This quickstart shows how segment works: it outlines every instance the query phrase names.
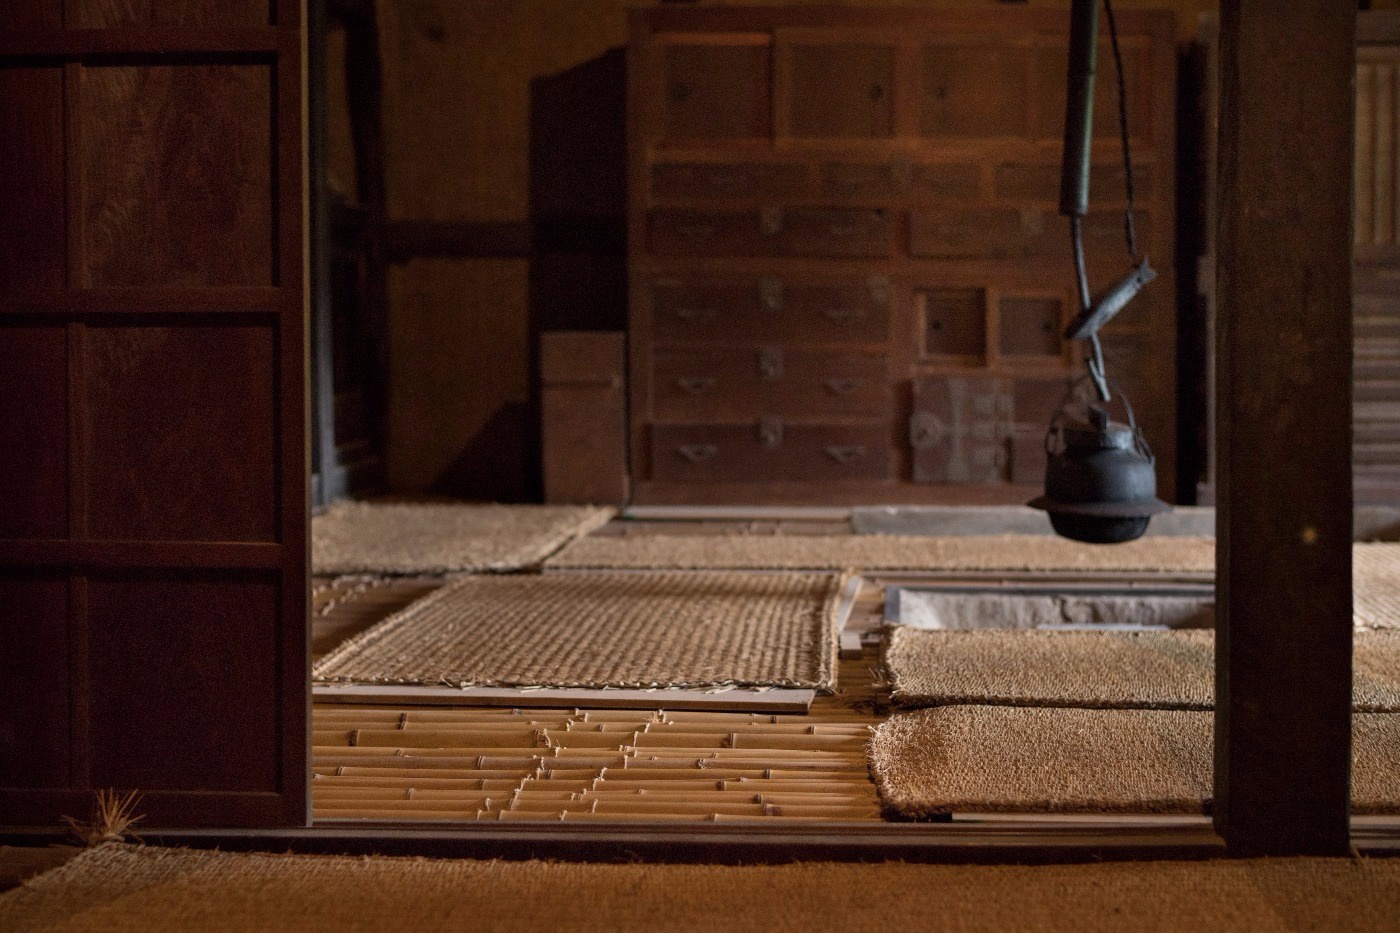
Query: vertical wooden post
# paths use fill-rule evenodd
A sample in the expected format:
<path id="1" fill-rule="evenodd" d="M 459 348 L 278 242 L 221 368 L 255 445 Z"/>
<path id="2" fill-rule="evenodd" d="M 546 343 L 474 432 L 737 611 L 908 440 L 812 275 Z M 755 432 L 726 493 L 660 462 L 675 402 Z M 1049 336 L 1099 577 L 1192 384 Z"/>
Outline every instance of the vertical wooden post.
<path id="1" fill-rule="evenodd" d="M 1341 854 L 1348 850 L 1352 618 L 1351 585 L 1352 193 L 1356 9 L 1340 0 L 1223 0 L 1221 9 L 1217 377 L 1218 581 L 1215 823 L 1232 852 L 1240 854 Z"/>

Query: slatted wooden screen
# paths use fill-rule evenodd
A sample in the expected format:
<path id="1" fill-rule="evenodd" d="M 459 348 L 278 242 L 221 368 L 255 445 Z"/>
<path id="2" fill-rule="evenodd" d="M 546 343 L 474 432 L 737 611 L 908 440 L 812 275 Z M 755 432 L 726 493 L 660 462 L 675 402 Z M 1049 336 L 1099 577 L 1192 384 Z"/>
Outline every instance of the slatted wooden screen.
<path id="1" fill-rule="evenodd" d="M 7 0 L 0 8 L 0 511 L 0 824 L 41 825 L 87 814 L 92 788 L 139 789 L 146 826 L 298 824 L 306 820 L 306 443 L 304 369 L 301 5 L 297 0 Z"/>

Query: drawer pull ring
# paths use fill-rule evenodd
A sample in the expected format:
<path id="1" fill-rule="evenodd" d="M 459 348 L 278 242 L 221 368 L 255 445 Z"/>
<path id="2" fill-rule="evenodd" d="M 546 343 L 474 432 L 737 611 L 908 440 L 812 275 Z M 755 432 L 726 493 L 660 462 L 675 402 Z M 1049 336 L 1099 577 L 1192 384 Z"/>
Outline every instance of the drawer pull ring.
<path id="1" fill-rule="evenodd" d="M 784 223 L 784 216 L 782 208 L 763 208 L 760 213 L 760 224 L 763 235 L 771 237 L 779 235 L 783 231 Z"/>
<path id="2" fill-rule="evenodd" d="M 712 444 L 695 444 L 693 445 L 683 445 L 677 448 L 677 452 L 690 463 L 701 464 L 712 460 L 719 454 L 716 446 Z"/>
<path id="3" fill-rule="evenodd" d="M 717 310 L 707 307 L 683 307 L 675 309 L 676 316 L 690 323 L 696 324 L 701 323 L 707 323 L 714 320 L 717 316 Z"/>
<path id="4" fill-rule="evenodd" d="M 867 448 L 863 445 L 829 445 L 824 448 L 826 452 L 832 459 L 841 464 L 850 464 L 867 456 Z"/>
<path id="5" fill-rule="evenodd" d="M 763 381 L 772 382 L 781 380 L 784 375 L 785 366 L 783 349 L 774 347 L 759 348 L 758 357 L 758 373 Z"/>
<path id="6" fill-rule="evenodd" d="M 782 420 L 775 416 L 768 415 L 761 417 L 759 424 L 759 435 L 761 446 L 768 450 L 775 450 L 782 445 L 784 437 L 784 428 Z"/>
<path id="7" fill-rule="evenodd" d="M 780 311 L 783 306 L 783 284 L 781 280 L 774 278 L 762 278 L 759 283 L 760 298 L 763 308 L 768 311 Z"/>
<path id="8" fill-rule="evenodd" d="M 834 323 L 849 324 L 859 320 L 863 315 L 859 308 L 847 306 L 825 307 L 821 313 Z"/>
<path id="9" fill-rule="evenodd" d="M 713 390 L 716 384 L 716 379 L 712 377 L 683 377 L 676 380 L 677 387 L 691 396 L 701 396 Z"/>
<path id="10" fill-rule="evenodd" d="M 838 395 L 849 395 L 856 391 L 861 384 L 861 380 L 856 378 L 831 378 L 825 380 L 824 384 L 829 391 Z"/>

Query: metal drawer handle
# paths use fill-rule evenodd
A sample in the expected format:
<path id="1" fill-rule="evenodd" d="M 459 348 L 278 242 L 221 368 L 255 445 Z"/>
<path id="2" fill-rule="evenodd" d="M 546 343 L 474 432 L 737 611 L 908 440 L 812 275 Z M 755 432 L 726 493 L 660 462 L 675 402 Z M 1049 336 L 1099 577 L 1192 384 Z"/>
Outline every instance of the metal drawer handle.
<path id="1" fill-rule="evenodd" d="M 780 279 L 764 277 L 759 283 L 760 300 L 765 310 L 770 311 L 778 311 L 782 309 L 784 301 L 783 283 Z"/>
<path id="2" fill-rule="evenodd" d="M 856 391 L 862 383 L 862 380 L 857 378 L 830 378 L 825 380 L 823 384 L 831 392 L 838 395 L 848 395 Z"/>
<path id="3" fill-rule="evenodd" d="M 784 225 L 784 216 L 782 208 L 763 208 L 760 213 L 760 221 L 762 232 L 768 236 L 776 236 L 782 232 Z"/>
<path id="4" fill-rule="evenodd" d="M 784 438 L 784 426 L 782 420 L 775 416 L 767 415 L 760 418 L 759 427 L 759 437 L 761 445 L 764 449 L 773 450 L 781 446 Z"/>
<path id="5" fill-rule="evenodd" d="M 706 307 L 681 307 L 674 310 L 676 316 L 690 323 L 702 323 L 714 320 L 717 316 L 717 309 Z"/>
<path id="6" fill-rule="evenodd" d="M 846 324 L 852 323 L 862 318 L 864 314 L 860 308 L 848 306 L 834 306 L 821 309 L 823 316 L 835 323 Z"/>
<path id="7" fill-rule="evenodd" d="M 825 452 L 834 460 L 841 464 L 850 464 L 867 456 L 867 448 L 863 445 L 829 445 L 824 448 Z"/>
<path id="8" fill-rule="evenodd" d="M 677 448 L 678 453 L 689 462 L 697 464 L 708 462 L 717 456 L 718 450 L 714 444 L 695 444 L 693 445 L 682 445 Z"/>
<path id="9" fill-rule="evenodd" d="M 882 277 L 872 277 L 867 283 L 871 300 L 876 306 L 887 307 L 889 303 L 890 282 L 888 278 Z"/>
<path id="10" fill-rule="evenodd" d="M 702 396 L 715 388 L 716 384 L 716 379 L 712 377 L 681 377 L 676 380 L 677 387 L 691 396 Z"/>
<path id="11" fill-rule="evenodd" d="M 758 372 L 762 380 L 770 382 L 777 381 L 783 378 L 785 367 L 783 349 L 774 347 L 759 348 L 758 355 Z"/>

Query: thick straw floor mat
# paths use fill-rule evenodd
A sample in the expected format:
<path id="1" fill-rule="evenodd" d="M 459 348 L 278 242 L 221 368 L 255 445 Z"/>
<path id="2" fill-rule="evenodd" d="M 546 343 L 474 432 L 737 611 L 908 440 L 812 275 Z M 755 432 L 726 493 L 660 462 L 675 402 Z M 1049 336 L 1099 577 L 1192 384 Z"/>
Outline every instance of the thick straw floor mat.
<path id="1" fill-rule="evenodd" d="M 887 808 L 901 816 L 922 817 L 958 812 L 1085 812 L 1200 813 L 1208 809 L 1213 785 L 1213 713 L 1197 711 L 1058 709 L 993 706 L 952 706 L 897 714 L 878 727 L 870 745 L 870 766 Z M 1400 714 L 1356 714 L 1353 718 L 1353 811 L 1359 814 L 1400 812 Z"/>
<path id="2" fill-rule="evenodd" d="M 255 854 L 110 845 L 94 849 L 0 897 L 0 929 L 23 931 L 58 928 L 74 931 L 348 931 L 370 930 L 457 931 L 685 931 L 758 930 L 775 933 L 844 929 L 995 931 L 1036 929 L 1046 931 L 1199 930 L 1277 933 L 1300 930 L 1392 930 L 1400 909 L 1400 859 L 1286 859 L 1025 866 L 807 863 L 759 866 L 632 864 Z"/>
<path id="3" fill-rule="evenodd" d="M 1214 708 L 1214 632 L 1197 630 L 1156 632 L 1012 630 L 922 630 L 898 627 L 889 635 L 885 658 L 895 703 L 905 706 L 934 706 L 960 704 L 1092 708 L 1202 710 Z M 1400 711 L 1400 632 L 1356 632 L 1354 638 L 1354 708 L 1364 712 Z"/>
<path id="4" fill-rule="evenodd" d="M 884 535 L 695 535 L 691 536 L 598 536 L 577 540 L 547 562 L 546 569 L 767 569 L 932 571 L 1167 572 L 1210 574 L 1214 569 L 1214 545 L 1211 538 L 1149 538 L 1114 546 L 1087 545 L 1048 535 L 967 536 L 938 538 Z"/>
<path id="5" fill-rule="evenodd" d="M 1354 616 L 1356 626 L 1366 628 L 1400 628 L 1400 543 L 1364 543 L 1355 545 L 1353 549 Z"/>
<path id="6" fill-rule="evenodd" d="M 837 642 L 837 609 L 843 580 L 830 574 L 617 573 L 461 577 L 344 643 L 313 668 L 316 680 L 376 684 L 592 687 L 705 687 L 729 685 L 833 689 Z"/>
<path id="7" fill-rule="evenodd" d="M 395 575 L 461 572 L 510 571 L 538 565 L 567 542 L 602 526 L 616 513 L 610 508 L 583 506 L 498 505 L 343 502 L 312 519 L 312 569 L 315 574 L 377 573 Z"/>

